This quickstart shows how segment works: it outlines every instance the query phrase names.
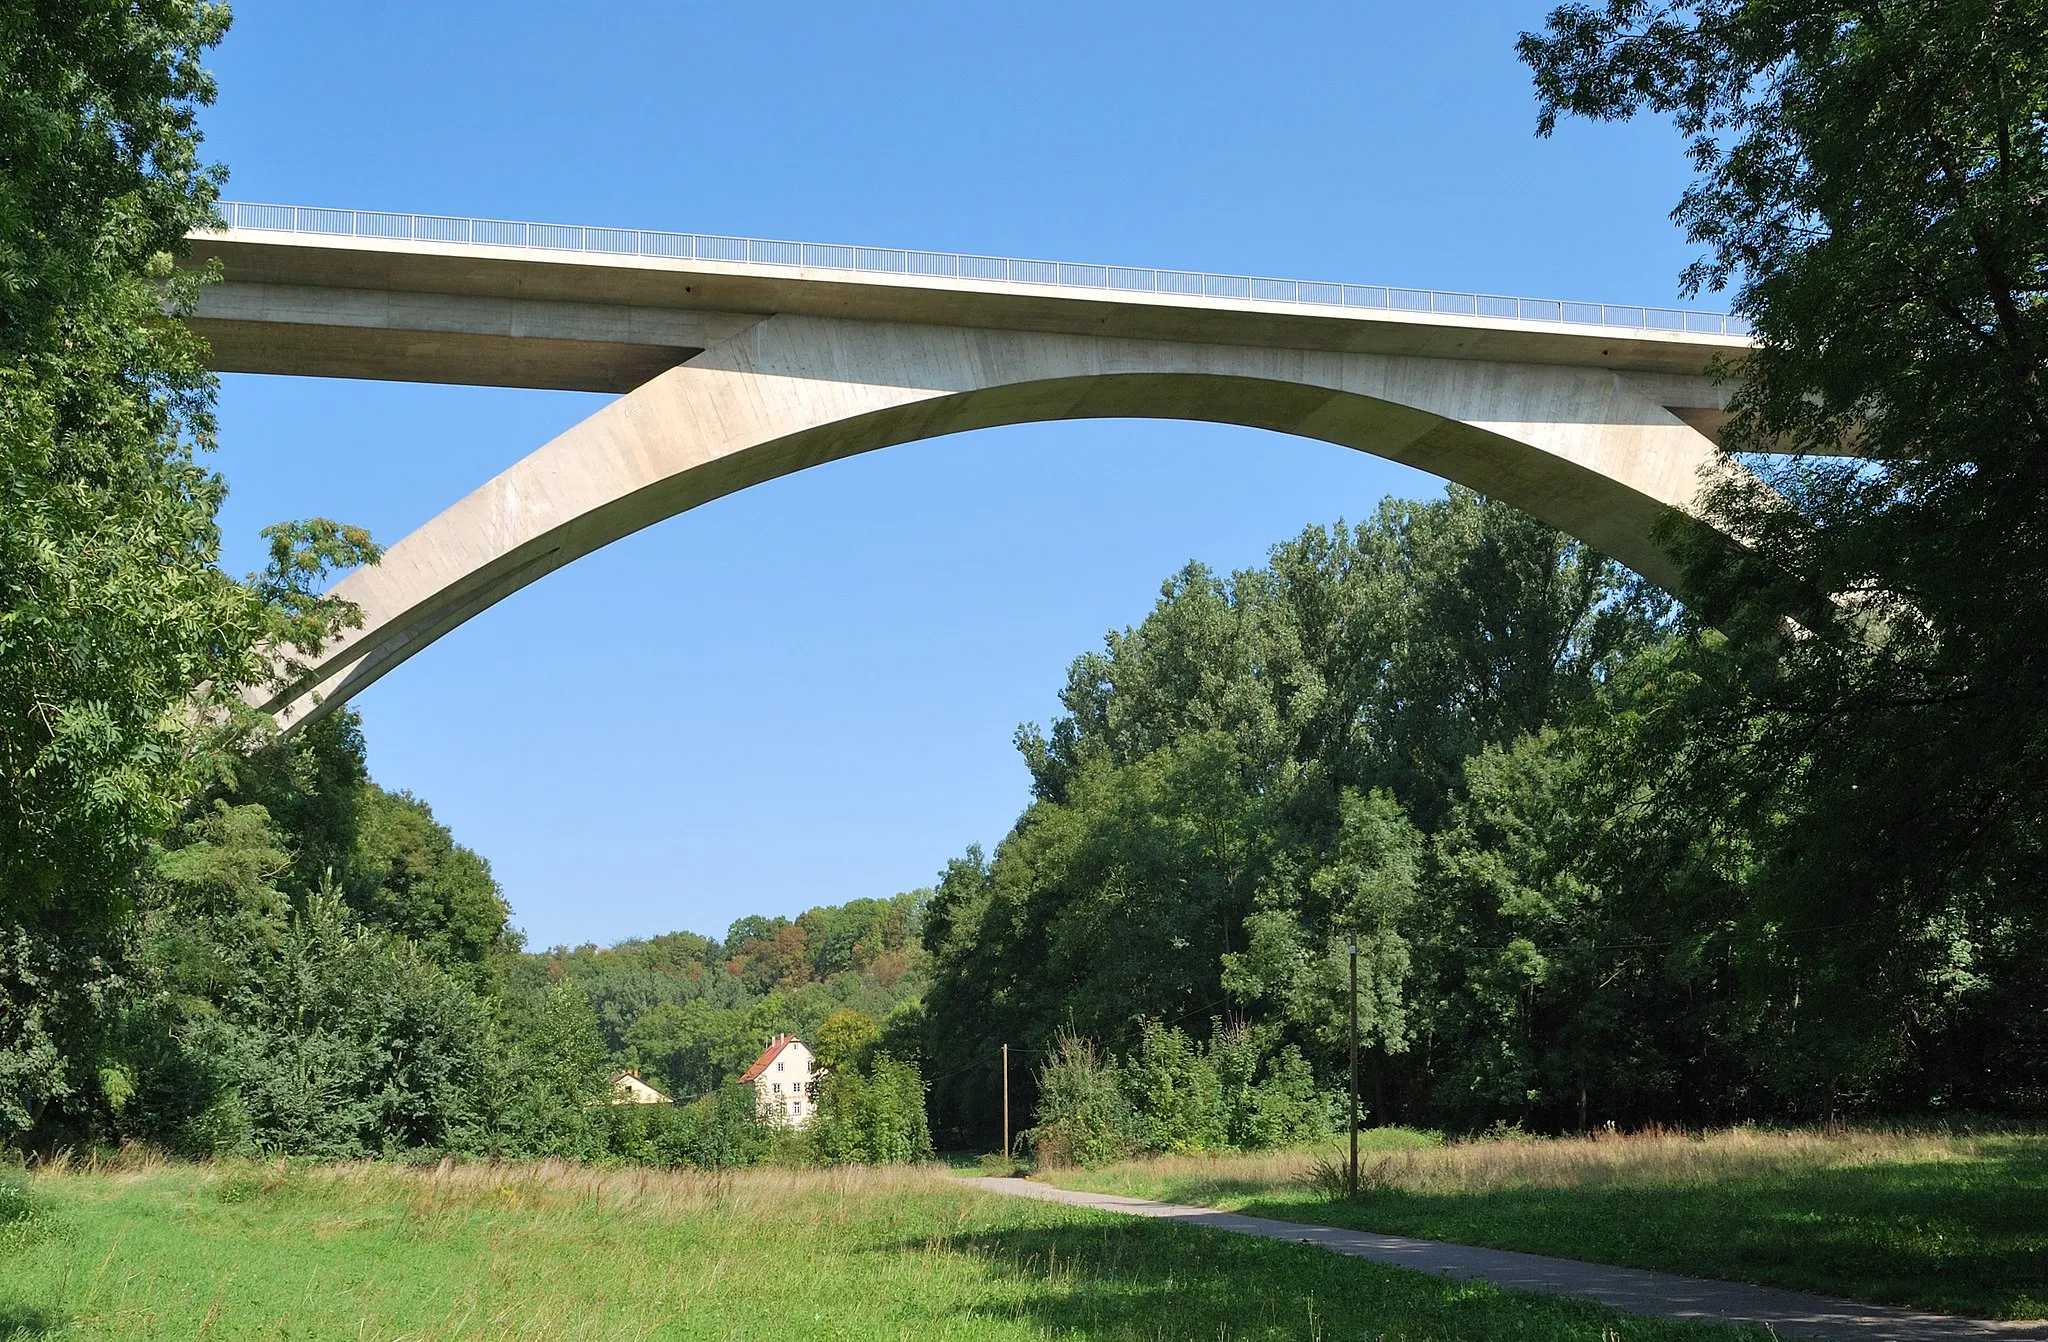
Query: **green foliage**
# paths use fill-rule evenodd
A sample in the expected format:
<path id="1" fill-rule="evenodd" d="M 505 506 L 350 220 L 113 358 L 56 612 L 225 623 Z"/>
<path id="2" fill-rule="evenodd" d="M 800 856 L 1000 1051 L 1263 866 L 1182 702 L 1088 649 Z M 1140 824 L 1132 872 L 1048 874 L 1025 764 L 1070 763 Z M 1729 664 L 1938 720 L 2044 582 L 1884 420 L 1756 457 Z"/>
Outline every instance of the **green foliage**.
<path id="1" fill-rule="evenodd" d="M 1348 1042 L 1350 1023 L 1350 945 L 1358 943 L 1360 1041 L 1397 1054 L 1408 1046 L 1408 1022 L 1405 996 L 1411 950 L 1402 930 L 1408 923 L 1422 866 L 1422 839 L 1390 795 L 1380 790 L 1365 797 L 1348 788 L 1338 798 L 1338 829 L 1328 862 L 1308 873 L 1307 880 L 1276 880 L 1261 890 L 1255 911 L 1245 919 L 1247 951 L 1222 956 L 1223 988 L 1241 1004 L 1272 1000 L 1281 1018 L 1330 1051 Z M 1324 928 L 1319 945 L 1309 929 Z"/>
<path id="2" fill-rule="evenodd" d="M 1145 1022 L 1137 1052 L 1119 1069 L 1118 1079 L 1131 1108 L 1131 1140 L 1140 1151 L 1180 1153 L 1220 1149 L 1228 1142 L 1228 1126 L 1224 1116 L 1222 1082 L 1215 1067 L 1198 1044 L 1181 1031 Z"/>
<path id="3" fill-rule="evenodd" d="M 1759 343 L 1743 361 L 1725 444 L 1758 474 L 1754 486 L 1731 477 L 1710 496 L 1709 519 L 1745 543 L 1735 551 L 1673 522 L 1692 598 L 1730 641 L 1703 639 L 1674 663 L 1674 692 L 1639 727 L 1643 752 L 1629 760 L 1645 805 L 1669 814 L 1667 829 L 1707 838 L 1734 830 L 1748 849 L 1743 882 L 1784 1000 L 1769 1018 L 1771 1083 L 1810 1113 L 1846 1105 L 2041 1106 L 2047 1093 L 2041 836 L 2048 827 L 2048 657 L 2038 633 L 2048 615 L 2048 403 L 2042 399 L 2048 330 L 2041 257 L 2048 252 L 2048 33 L 2035 6 L 1968 0 L 1859 6 L 1695 0 L 1564 5 L 1520 49 L 1535 73 L 1546 132 L 1559 117 L 1669 116 L 1689 139 L 1696 177 L 1676 212 L 1704 253 L 1689 275 L 1695 285 L 1729 284 Z"/>
<path id="4" fill-rule="evenodd" d="M 1271 1147 L 1325 1137 L 1331 1129 L 1332 1096 L 1317 1090 L 1310 1065 L 1292 1044 L 1275 1051 L 1276 1029 L 1225 1025 L 1212 1021 L 1212 1040 L 1205 1046 L 1178 1029 L 1144 1021 L 1138 1048 L 1127 1060 L 1099 1052 L 1091 1041 L 1062 1031 L 1038 1076 L 1037 1123 L 1023 1138 L 1041 1166 L 1099 1165 L 1141 1154 L 1188 1153 Z"/>
<path id="5" fill-rule="evenodd" d="M 707 1095 L 744 1069 L 758 1051 L 762 1035 L 747 1011 L 715 1008 L 701 998 L 678 1005 L 664 1002 L 635 1020 L 626 1034 L 627 1053 L 643 1070 L 660 1079 L 671 1094 L 678 1096 Z"/>
<path id="6" fill-rule="evenodd" d="M 326 522 L 274 529 L 272 573 L 246 584 L 219 571 L 216 515 L 225 487 L 195 456 L 212 445 L 214 385 L 201 342 L 174 318 L 193 304 L 199 275 L 172 269 L 187 230 L 210 222 L 220 173 L 198 163 L 195 113 L 215 91 L 199 60 L 226 30 L 225 5 L 169 0 L 144 7 L 67 3 L 0 7 L 0 159 L 9 165 L 0 189 L 0 1004 L 0 1135 L 76 1135 L 117 1098 L 103 1093 L 110 995 L 122 992 L 124 937 L 145 855 L 253 727 L 238 694 L 272 675 L 269 649 L 310 649 L 351 621 L 353 611 L 311 589 L 327 570 L 376 558 L 367 535 Z"/>
<path id="7" fill-rule="evenodd" d="M 591 1137 L 588 1150 L 574 1152 L 587 1158 L 615 1160 L 641 1165 L 719 1170 L 764 1163 L 774 1151 L 776 1132 L 757 1115 L 752 1086 L 727 1085 L 686 1105 L 605 1104 L 589 1111 Z"/>
<path id="8" fill-rule="evenodd" d="M 228 791 L 167 836 L 138 892 L 141 917 L 126 946 L 126 973 L 101 997 L 92 1134 L 105 1141 L 137 1137 L 195 1155 L 254 1151 L 348 1157 L 422 1150 L 576 1149 L 582 1102 L 603 1079 L 602 1046 L 578 1049 L 567 1003 L 499 1003 L 489 993 L 492 966 L 473 957 L 506 953 L 505 909 L 481 864 L 407 798 L 391 798 L 366 779 L 353 717 L 342 714 L 292 742 L 260 752 L 238 765 Z M 400 853 L 425 853 L 473 881 L 476 938 L 445 935 L 460 919 L 392 917 L 390 895 L 419 892 L 363 858 L 392 810 L 409 823 Z M 367 917 L 335 887 L 336 876 L 385 899 L 365 899 Z M 309 889 L 299 871 L 308 853 L 326 860 L 317 885 Z M 390 864 L 412 878 L 436 868 L 415 860 Z M 446 910 L 415 898 L 411 909 Z"/>
<path id="9" fill-rule="evenodd" d="M 861 1069 L 867 1066 L 882 1038 L 880 1026 L 866 1013 L 849 1007 L 834 1013 L 823 1022 L 816 1033 L 813 1053 L 818 1066 L 829 1069 Z"/>
<path id="10" fill-rule="evenodd" d="M 206 927 L 175 948 L 185 961 L 165 976 L 170 987 L 207 990 L 207 999 L 158 1007 L 178 1018 L 169 1046 L 145 1058 L 128 1128 L 194 1154 L 272 1152 L 346 1158 L 414 1150 L 471 1150 L 484 1143 L 488 1119 L 477 1107 L 477 1081 L 496 1064 L 496 1043 L 486 1011 L 466 989 L 413 947 L 356 925 L 336 898 L 316 896 L 299 912 L 272 922 L 273 945 L 238 935 L 233 922 L 195 910 L 187 916 Z"/>
<path id="11" fill-rule="evenodd" d="M 583 993 L 572 984 L 558 983 L 536 997 L 511 999 L 505 1006 L 510 1046 L 503 1071 L 504 1086 L 500 1123 L 511 1153 L 593 1157 L 604 1153 L 604 1133 L 594 1118 L 609 1107 L 608 1067 L 596 1017 Z"/>
<path id="12" fill-rule="evenodd" d="M 0 1172 L 0 1248 L 10 1252 L 18 1252 L 39 1241 L 61 1235 L 63 1230 L 47 1199 L 39 1195 L 18 1172 Z"/>
<path id="13" fill-rule="evenodd" d="M 687 933 L 522 956 L 504 967 L 514 992 L 529 993 L 558 978 L 578 985 L 596 1010 L 604 1044 L 617 1066 L 638 1066 L 670 1094 L 684 1099 L 710 1093 L 750 1064 L 766 1038 L 790 1032 L 820 1048 L 828 1020 L 865 1021 L 863 1035 L 892 1019 L 896 1025 L 889 1051 L 898 1058 L 914 1058 L 918 1037 L 895 1012 L 916 1001 L 922 989 L 924 952 L 917 939 L 921 892 L 807 910 L 795 920 L 749 916 L 734 922 L 724 943 Z M 846 1040 L 858 1063 L 880 1041 L 878 1037 Z"/>
<path id="14" fill-rule="evenodd" d="M 435 821 L 430 807 L 407 792 L 392 794 L 367 783 L 358 795 L 353 851 L 343 881 L 350 903 L 365 919 L 408 938 L 443 964 L 481 965 L 515 948 L 507 923 L 509 910 L 485 859 L 453 841 L 447 829 Z"/>
<path id="15" fill-rule="evenodd" d="M 358 715 L 346 708 L 325 716 L 291 738 L 236 762 L 222 791 L 228 801 L 264 808 L 292 850 L 276 875 L 277 888 L 298 901 L 331 882 L 360 920 L 417 943 L 439 964 L 474 977 L 516 948 L 516 936 L 508 926 L 509 909 L 486 861 L 456 841 L 424 802 L 407 793 L 388 793 L 369 779 Z"/>
<path id="16" fill-rule="evenodd" d="M 827 1074 L 820 1083 L 816 1113 L 804 1132 L 807 1144 L 816 1157 L 827 1164 L 878 1164 L 929 1161 L 934 1153 L 926 1115 L 926 1088 L 918 1068 L 883 1055 L 874 1057 L 866 1069 L 843 1064 Z"/>
<path id="17" fill-rule="evenodd" d="M 999 1127 L 993 1061 L 1002 1042 L 1042 1055 L 1065 1027 L 1122 1050 L 1139 1045 L 1138 1019 L 1197 1020 L 1233 1004 L 1256 1023 L 1280 1025 L 1305 1058 L 1329 1068 L 1348 1034 L 1348 943 L 1359 939 L 1363 1037 L 1377 1073 L 1391 1074 L 1429 1014 L 1414 998 L 1416 925 L 1429 898 L 1429 840 L 1456 805 L 1468 756 L 1597 707 L 1613 675 L 1669 629 L 1669 601 L 1594 553 L 1498 503 L 1455 488 L 1435 503 L 1388 503 L 1359 527 L 1313 528 L 1273 551 L 1267 566 L 1221 580 L 1196 565 L 1174 577 L 1147 619 L 1073 662 L 1058 722 L 1018 733 L 1037 798 L 989 861 L 978 850 L 948 866 L 924 914 L 933 981 L 926 994 L 926 1056 L 966 1056 L 969 1065 L 936 1079 L 934 1119 L 950 1140 L 984 1142 Z"/>
<path id="18" fill-rule="evenodd" d="M 1193 564 L 1165 584 L 1155 610 L 1139 627 L 1108 635 L 1105 651 L 1076 658 L 1061 698 L 1066 713 L 1048 735 L 1029 725 L 1017 733 L 1038 797 L 1062 802 L 1082 765 L 1095 758 L 1128 765 L 1191 735 L 1218 733 L 1241 751 L 1248 783 L 1284 782 L 1316 765 L 1325 808 L 1341 786 L 1385 787 L 1428 828 L 1446 803 L 1463 759 L 1484 744 L 1503 742 L 1586 700 L 1620 657 L 1652 637 L 1668 617 L 1668 600 L 1587 547 L 1500 503 L 1453 486 L 1441 501 L 1386 500 L 1371 520 L 1356 527 L 1312 528 L 1273 550 L 1266 567 L 1221 578 Z"/>
<path id="19" fill-rule="evenodd" d="M 1101 1056 L 1093 1042 L 1068 1032 L 1057 1035 L 1052 1052 L 1037 1076 L 1038 1102 L 1036 1124 L 1022 1134 L 1022 1141 L 1041 1166 L 1096 1165 L 1126 1158 L 1137 1148 L 1131 1136 L 1132 1120 L 1129 1103 L 1118 1077 L 1114 1059 Z"/>
<path id="20" fill-rule="evenodd" d="M 1333 1130 L 1336 1095 L 1318 1086 L 1311 1066 L 1295 1044 L 1274 1047 L 1277 1030 L 1245 1025 L 1223 1028 L 1219 1022 L 1209 1043 L 1208 1062 L 1218 1078 L 1219 1100 L 1224 1120 L 1224 1148 L 1240 1150 L 1272 1149 L 1318 1140 Z"/>
<path id="21" fill-rule="evenodd" d="M 773 1133 L 759 1115 L 752 1086 L 726 1085 L 692 1102 L 683 1111 L 689 1122 L 690 1140 L 679 1149 L 681 1157 L 695 1167 L 714 1170 L 757 1164 L 768 1158 L 773 1146 Z"/>

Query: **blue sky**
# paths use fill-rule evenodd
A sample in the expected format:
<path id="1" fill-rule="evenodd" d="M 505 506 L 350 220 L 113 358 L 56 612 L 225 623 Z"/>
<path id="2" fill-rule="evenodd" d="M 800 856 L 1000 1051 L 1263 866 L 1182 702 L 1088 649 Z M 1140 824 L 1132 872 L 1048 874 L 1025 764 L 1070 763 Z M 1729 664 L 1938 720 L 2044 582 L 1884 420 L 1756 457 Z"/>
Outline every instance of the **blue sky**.
<path id="1" fill-rule="evenodd" d="M 1540 23 L 1545 3 L 724 5 L 237 0 L 235 28 L 214 59 L 222 94 L 203 122 L 234 199 L 684 230 L 1668 305 L 1691 250 L 1666 218 L 1684 183 L 1677 142 L 1657 126 L 1569 127 L 1541 142 L 1515 35 Z M 414 791 L 492 864 L 534 945 L 723 928 L 743 912 L 778 913 L 921 886 L 970 842 L 999 840 L 1027 799 L 1027 776 L 1009 741 L 1018 722 L 1050 720 L 1069 659 L 1144 615 L 1162 580 L 1190 559 L 1238 569 L 1307 525 L 1366 515 L 1385 494 L 1429 495 L 1439 481 L 1363 454 L 1250 430 L 1179 423 L 1096 422 L 1018 427 L 899 447 L 765 485 L 670 520 L 552 575 L 448 636 L 360 697 L 375 777 Z M 315 514 L 361 523 L 388 544 L 603 403 L 581 394 L 229 376 L 221 396 L 229 567 L 256 567 L 263 524 Z"/>

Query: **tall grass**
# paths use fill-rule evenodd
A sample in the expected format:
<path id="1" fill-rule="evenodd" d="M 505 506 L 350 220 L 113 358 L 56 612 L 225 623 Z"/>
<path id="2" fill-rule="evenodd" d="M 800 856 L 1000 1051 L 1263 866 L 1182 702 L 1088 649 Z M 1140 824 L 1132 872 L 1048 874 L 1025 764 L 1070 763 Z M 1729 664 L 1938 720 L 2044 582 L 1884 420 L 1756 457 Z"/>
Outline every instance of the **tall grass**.
<path id="1" fill-rule="evenodd" d="M 438 1342 L 474 1339 L 754 1338 L 948 1338 L 971 1342 L 1044 1339 L 1395 1337 L 1484 1340 L 1618 1335 L 1643 1342 L 1710 1342 L 1720 1330 L 1624 1317 L 1581 1303 L 1518 1296 L 1337 1258 L 1319 1250 L 979 1193 L 935 1168 L 755 1169 L 722 1173 L 590 1168 L 569 1163 L 309 1166 L 293 1163 L 169 1164 L 141 1156 L 53 1163 L 14 1183 L 59 1232 L 0 1250 L 0 1338 L 179 1339 L 359 1338 Z"/>
<path id="2" fill-rule="evenodd" d="M 1509 1135 L 1445 1143 L 1384 1133 L 1360 1158 L 1359 1197 L 1347 1198 L 1344 1152 L 1337 1145 L 1235 1157 L 1171 1157 L 1046 1176 L 1068 1186 L 1525 1251 L 1819 1291 L 1878 1302 L 2005 1318 L 2048 1317 L 2048 1136 L 2027 1125 L 1953 1129 L 1930 1126 L 1780 1130 L 1740 1127 L 1700 1133 L 1657 1131 L 1548 1140 Z"/>
<path id="3" fill-rule="evenodd" d="M 1976 1160 L 1974 1140 L 1926 1132 L 1832 1129 L 1786 1131 L 1739 1127 L 1694 1134 L 1658 1131 L 1554 1140 L 1486 1140 L 1454 1143 L 1434 1148 L 1379 1152 L 1361 1161 L 1361 1190 L 1436 1195 L 1481 1196 L 1508 1189 L 1658 1188 L 1707 1186 L 1845 1168 Z"/>

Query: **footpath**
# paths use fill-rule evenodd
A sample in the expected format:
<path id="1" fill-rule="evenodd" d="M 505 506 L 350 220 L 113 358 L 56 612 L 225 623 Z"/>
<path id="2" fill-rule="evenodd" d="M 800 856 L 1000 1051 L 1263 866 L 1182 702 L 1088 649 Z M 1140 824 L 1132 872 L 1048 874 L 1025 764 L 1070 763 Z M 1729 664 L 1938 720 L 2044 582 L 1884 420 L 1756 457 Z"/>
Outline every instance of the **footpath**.
<path id="1" fill-rule="evenodd" d="M 1383 1264 L 1463 1280 L 1480 1280 L 1511 1290 L 1588 1299 L 1626 1313 L 1711 1323 L 1764 1326 L 1784 1337 L 1852 1342 L 1958 1342 L 1986 1339 L 2048 1341 L 2048 1323 L 1983 1321 L 1849 1301 L 1774 1288 L 1685 1277 L 1668 1273 L 1241 1215 L 1212 1209 L 1064 1189 L 1016 1178 L 975 1177 L 962 1181 L 987 1191 L 1148 1218 L 1172 1220 L 1230 1233 L 1305 1244 Z"/>

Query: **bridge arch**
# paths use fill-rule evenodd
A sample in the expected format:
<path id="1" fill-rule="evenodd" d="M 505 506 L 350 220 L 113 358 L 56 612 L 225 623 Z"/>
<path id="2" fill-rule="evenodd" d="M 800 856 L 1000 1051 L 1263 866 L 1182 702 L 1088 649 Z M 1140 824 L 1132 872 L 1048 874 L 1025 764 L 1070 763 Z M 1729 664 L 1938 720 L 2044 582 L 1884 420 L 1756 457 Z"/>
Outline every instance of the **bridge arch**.
<path id="1" fill-rule="evenodd" d="M 1689 508 L 1718 459 L 1712 443 L 1672 409 L 1707 405 L 1700 378 L 1594 367 L 1131 339 L 1100 335 L 1008 331 L 783 314 L 763 318 L 631 391 L 535 451 L 392 546 L 380 564 L 349 574 L 334 591 L 361 607 L 365 623 L 328 646 L 293 684 L 252 697 L 288 731 L 339 705 L 448 631 L 545 574 L 644 527 L 755 484 L 890 445 L 1003 425 L 1066 419 L 1139 418 L 1203 420 L 1269 429 L 1346 446 L 1401 462 L 1503 499 L 1668 586 L 1676 574 L 1650 530 L 1667 508 Z"/>

